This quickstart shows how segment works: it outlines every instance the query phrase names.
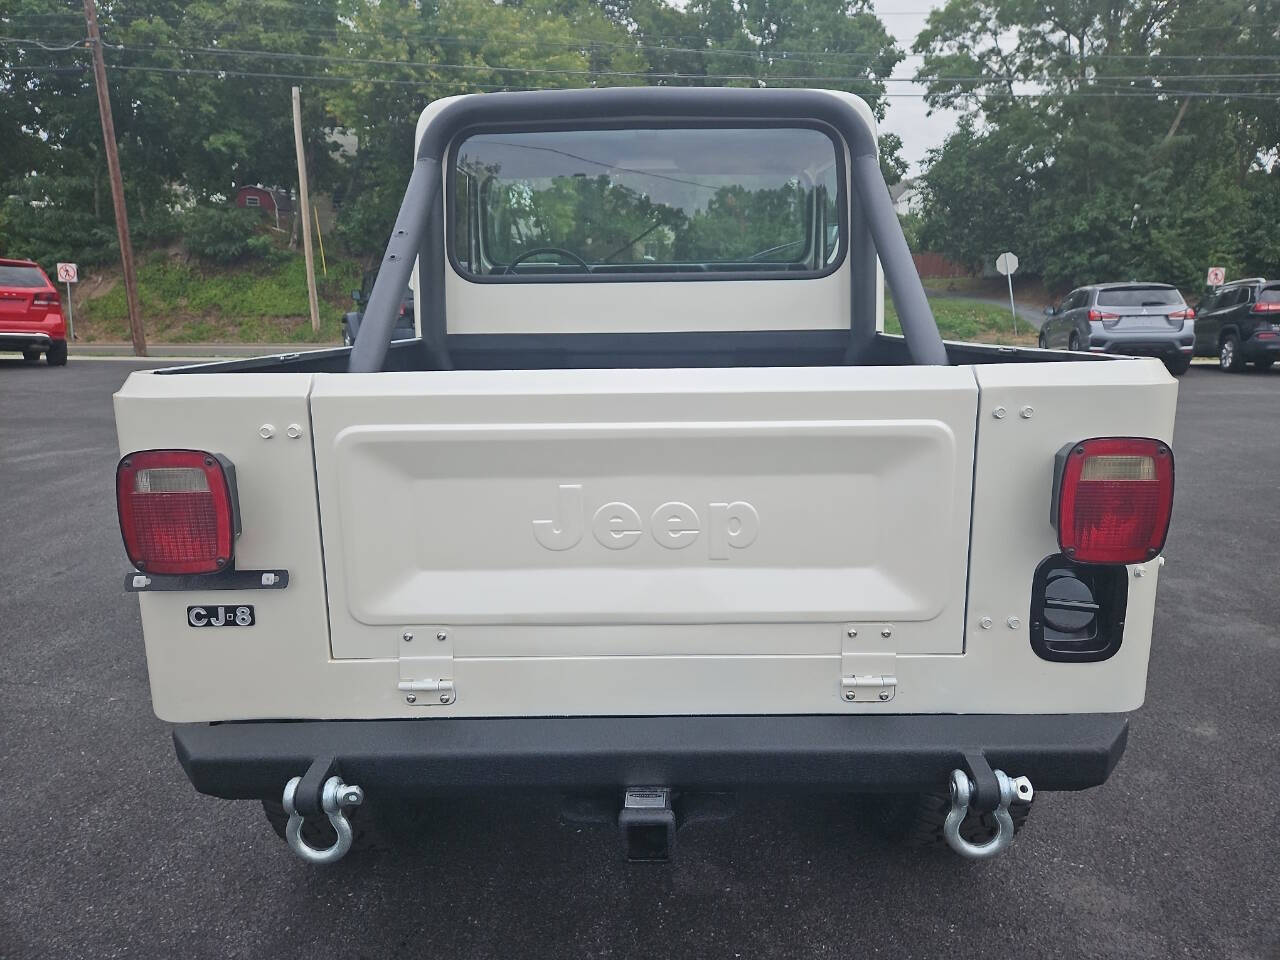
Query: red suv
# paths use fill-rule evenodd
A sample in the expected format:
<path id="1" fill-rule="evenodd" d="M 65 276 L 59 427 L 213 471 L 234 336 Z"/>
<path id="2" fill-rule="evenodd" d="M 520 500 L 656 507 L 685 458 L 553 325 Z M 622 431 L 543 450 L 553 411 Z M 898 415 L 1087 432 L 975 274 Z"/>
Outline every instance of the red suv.
<path id="1" fill-rule="evenodd" d="M 27 362 L 36 362 L 42 352 L 51 367 L 67 364 L 67 347 L 66 330 L 58 291 L 38 264 L 24 260 L 0 259 L 0 351 L 21 351 Z"/>

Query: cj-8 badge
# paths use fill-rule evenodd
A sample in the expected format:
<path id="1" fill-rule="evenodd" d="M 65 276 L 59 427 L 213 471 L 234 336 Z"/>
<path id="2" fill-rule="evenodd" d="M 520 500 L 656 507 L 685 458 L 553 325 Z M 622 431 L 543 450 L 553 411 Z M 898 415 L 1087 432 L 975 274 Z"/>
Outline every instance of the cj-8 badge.
<path id="1" fill-rule="evenodd" d="M 208 605 L 204 606 L 187 606 L 187 623 L 192 627 L 242 627 L 255 625 L 255 613 L 253 605 Z"/>

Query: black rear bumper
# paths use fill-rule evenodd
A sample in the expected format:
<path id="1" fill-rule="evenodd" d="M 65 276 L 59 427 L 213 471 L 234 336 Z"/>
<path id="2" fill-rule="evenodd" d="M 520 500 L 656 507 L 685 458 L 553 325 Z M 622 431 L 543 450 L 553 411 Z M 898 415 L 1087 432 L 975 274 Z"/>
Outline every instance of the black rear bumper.
<path id="1" fill-rule="evenodd" d="M 951 769 L 964 766 L 965 755 L 982 754 L 991 767 L 1030 778 L 1036 790 L 1077 790 L 1103 784 L 1123 753 L 1127 739 L 1128 719 L 1120 714 L 1069 715 L 736 716 L 516 718 L 245 722 L 178 726 L 173 733 L 180 762 L 194 786 L 202 793 L 229 799 L 278 798 L 288 778 L 302 775 L 316 757 L 334 757 L 343 777 L 373 793 L 419 795 L 508 788 L 570 791 L 655 784 L 686 789 L 776 788 L 862 792 L 945 791 Z"/>
<path id="2" fill-rule="evenodd" d="M 1246 360 L 1252 361 L 1270 359 L 1280 359 L 1280 339 L 1268 338 L 1259 339 L 1256 335 L 1241 343 L 1241 349 Z"/>

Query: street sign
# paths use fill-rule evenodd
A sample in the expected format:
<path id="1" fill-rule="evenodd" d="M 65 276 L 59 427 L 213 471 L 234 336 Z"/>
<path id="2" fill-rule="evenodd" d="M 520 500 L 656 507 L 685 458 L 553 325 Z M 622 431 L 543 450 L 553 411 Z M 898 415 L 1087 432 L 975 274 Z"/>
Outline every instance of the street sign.
<path id="1" fill-rule="evenodd" d="M 1210 267 L 1207 276 L 1207 284 L 1212 287 L 1216 287 L 1222 285 L 1225 281 L 1225 268 L 1221 267 Z"/>
<path id="2" fill-rule="evenodd" d="M 67 284 L 67 301 L 65 305 L 67 310 L 67 328 L 71 333 L 71 340 L 76 339 L 76 322 L 71 310 L 71 284 L 80 282 L 80 272 L 74 263 L 59 263 L 58 268 L 58 282 Z"/>
<path id="3" fill-rule="evenodd" d="M 1010 303 L 1014 334 L 1017 335 L 1017 315 L 1014 300 L 1012 284 L 1012 274 L 1017 271 L 1019 264 L 1018 256 L 1011 252 L 1004 252 L 996 258 L 996 269 L 1001 275 L 1005 275 L 1008 281 Z"/>

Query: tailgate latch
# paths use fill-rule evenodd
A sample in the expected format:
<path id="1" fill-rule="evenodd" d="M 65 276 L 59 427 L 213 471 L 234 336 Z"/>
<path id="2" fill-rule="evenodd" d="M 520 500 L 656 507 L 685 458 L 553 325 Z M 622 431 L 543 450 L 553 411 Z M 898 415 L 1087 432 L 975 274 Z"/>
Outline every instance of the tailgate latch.
<path id="1" fill-rule="evenodd" d="M 875 701 L 886 702 L 892 700 L 896 694 L 897 679 L 895 675 L 882 674 L 884 675 L 855 675 L 841 677 L 841 688 L 843 699 L 847 701 Z"/>

